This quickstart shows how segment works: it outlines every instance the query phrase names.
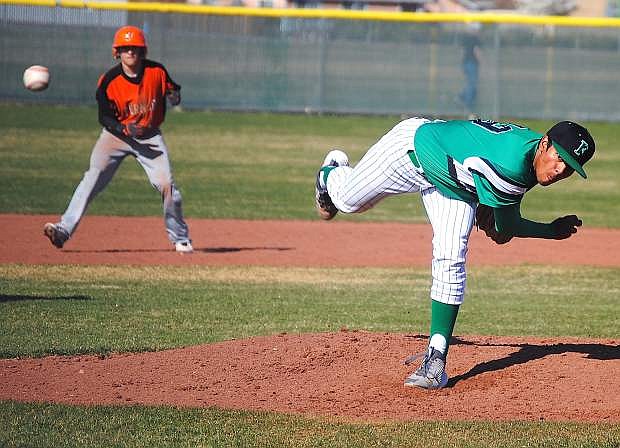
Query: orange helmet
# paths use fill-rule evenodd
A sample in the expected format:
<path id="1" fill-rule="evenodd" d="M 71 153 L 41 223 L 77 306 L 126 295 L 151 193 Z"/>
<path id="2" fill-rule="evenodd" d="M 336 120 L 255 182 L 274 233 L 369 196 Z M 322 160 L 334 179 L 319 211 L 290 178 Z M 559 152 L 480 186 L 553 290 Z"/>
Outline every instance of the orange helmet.
<path id="1" fill-rule="evenodd" d="M 117 48 L 131 46 L 144 48 L 144 54 L 146 54 L 147 45 L 146 44 L 146 40 L 143 32 L 141 29 L 134 26 L 123 26 L 116 31 L 113 42 L 112 51 L 114 57 L 117 58 L 118 54 Z"/>

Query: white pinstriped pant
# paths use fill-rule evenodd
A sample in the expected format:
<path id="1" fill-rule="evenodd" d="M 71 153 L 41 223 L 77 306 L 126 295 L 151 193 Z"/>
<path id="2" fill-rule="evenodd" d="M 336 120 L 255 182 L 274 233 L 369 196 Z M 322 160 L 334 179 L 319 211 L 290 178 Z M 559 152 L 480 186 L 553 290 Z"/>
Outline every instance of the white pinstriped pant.
<path id="1" fill-rule="evenodd" d="M 476 204 L 448 198 L 439 191 L 424 177 L 423 170 L 414 166 L 408 154 L 414 148 L 413 143 L 416 130 L 429 119 L 413 118 L 399 123 L 371 147 L 355 167 L 344 166 L 333 169 L 327 179 L 327 190 L 335 206 L 343 213 L 358 213 L 366 211 L 386 197 L 397 194 L 420 192 L 426 212 L 433 229 L 433 249 L 431 298 L 442 303 L 459 305 L 463 302 L 466 282 L 466 273 L 465 266 L 468 241 L 474 222 Z"/>

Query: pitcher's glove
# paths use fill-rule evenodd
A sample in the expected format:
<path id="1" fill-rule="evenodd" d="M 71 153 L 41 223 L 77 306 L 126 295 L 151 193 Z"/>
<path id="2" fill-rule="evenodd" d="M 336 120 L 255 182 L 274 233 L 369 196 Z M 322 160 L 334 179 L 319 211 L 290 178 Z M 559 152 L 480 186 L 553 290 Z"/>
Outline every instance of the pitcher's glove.
<path id="1" fill-rule="evenodd" d="M 487 237 L 491 238 L 496 244 L 504 244 L 510 241 L 513 237 L 502 234 L 496 230 L 494 210 L 493 208 L 482 204 L 478 204 L 476 211 L 475 221 L 478 228 L 484 231 Z"/>

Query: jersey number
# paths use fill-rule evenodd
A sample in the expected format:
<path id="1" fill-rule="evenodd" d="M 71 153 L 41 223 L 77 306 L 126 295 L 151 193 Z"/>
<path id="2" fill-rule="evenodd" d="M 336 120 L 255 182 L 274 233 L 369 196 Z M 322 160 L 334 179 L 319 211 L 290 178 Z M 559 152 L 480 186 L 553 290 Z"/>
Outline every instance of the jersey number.
<path id="1" fill-rule="evenodd" d="M 525 129 L 527 128 L 511 123 L 503 123 L 490 120 L 476 119 L 471 121 L 471 123 L 480 127 L 494 134 L 498 134 L 511 131 L 516 128 L 519 129 Z"/>

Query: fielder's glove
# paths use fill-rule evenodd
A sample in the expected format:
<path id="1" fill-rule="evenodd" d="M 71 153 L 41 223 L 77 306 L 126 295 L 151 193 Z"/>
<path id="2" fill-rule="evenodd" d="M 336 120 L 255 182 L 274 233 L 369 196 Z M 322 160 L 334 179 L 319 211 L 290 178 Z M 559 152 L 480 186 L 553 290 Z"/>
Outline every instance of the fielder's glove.
<path id="1" fill-rule="evenodd" d="M 171 106 L 175 106 L 179 105 L 181 101 L 181 97 L 180 90 L 169 90 L 166 95 Z"/>
<path id="2" fill-rule="evenodd" d="M 479 203 L 476 210 L 475 222 L 476 221 L 477 228 L 484 231 L 487 237 L 491 238 L 496 244 L 504 244 L 508 242 L 512 239 L 512 236 L 508 236 L 497 231 L 495 223 L 494 208 Z"/>

